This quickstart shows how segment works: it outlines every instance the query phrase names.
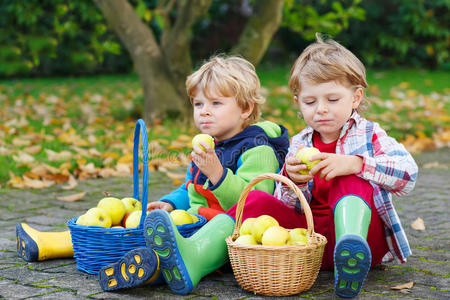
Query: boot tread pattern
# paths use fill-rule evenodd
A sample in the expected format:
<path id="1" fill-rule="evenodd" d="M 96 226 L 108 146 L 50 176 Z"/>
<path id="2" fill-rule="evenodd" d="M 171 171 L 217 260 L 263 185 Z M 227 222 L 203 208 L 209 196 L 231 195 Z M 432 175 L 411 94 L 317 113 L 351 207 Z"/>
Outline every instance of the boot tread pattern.
<path id="1" fill-rule="evenodd" d="M 168 284 L 172 291 L 178 294 L 188 294 L 193 288 L 192 282 L 182 257 L 178 249 L 175 233 L 172 227 L 172 223 L 169 215 L 165 211 L 157 210 L 153 210 L 148 215 L 144 224 L 144 233 L 147 246 L 155 251 L 159 255 L 162 272 L 167 284 Z"/>
<path id="2" fill-rule="evenodd" d="M 335 290 L 336 295 L 345 298 L 352 298 L 358 295 L 370 268 L 371 262 L 371 254 L 370 249 L 366 241 L 361 236 L 350 234 L 348 234 L 341 237 L 336 244 L 334 252 L 334 260 L 336 269 Z"/>
<path id="3" fill-rule="evenodd" d="M 108 291 L 133 287 L 143 284 L 157 272 L 158 263 L 157 258 L 154 252 L 146 248 L 139 248 L 130 251 L 126 254 L 117 262 L 106 266 L 100 269 L 98 277 L 99 284 L 103 291 Z"/>
<path id="4" fill-rule="evenodd" d="M 17 223 L 16 226 L 17 253 L 19 257 L 20 257 L 26 261 L 31 262 L 38 261 L 39 255 L 39 250 L 38 246 L 34 240 L 28 235 L 22 226 L 21 223 Z"/>

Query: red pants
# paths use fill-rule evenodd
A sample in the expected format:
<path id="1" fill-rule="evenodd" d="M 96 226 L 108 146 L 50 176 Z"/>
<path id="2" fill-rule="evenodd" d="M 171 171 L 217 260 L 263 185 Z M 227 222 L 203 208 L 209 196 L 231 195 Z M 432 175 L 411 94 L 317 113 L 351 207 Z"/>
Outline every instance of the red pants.
<path id="1" fill-rule="evenodd" d="M 383 224 L 374 207 L 372 194 L 373 189 L 369 182 L 354 175 L 342 176 L 334 179 L 334 183 L 330 189 L 328 198 L 329 210 L 324 210 L 316 211 L 312 209 L 314 225 L 314 231 L 321 234 L 327 238 L 327 242 L 324 253 L 321 268 L 323 270 L 330 270 L 334 268 L 333 257 L 333 253 L 335 245 L 335 234 L 333 209 L 338 200 L 344 196 L 352 194 L 363 198 L 370 207 L 372 211 L 371 218 L 371 222 L 369 227 L 367 241 L 370 247 L 372 255 L 372 265 L 380 264 L 384 255 L 388 252 L 388 248 L 384 233 Z M 280 226 L 290 229 L 293 228 L 307 228 L 305 216 L 294 211 L 272 195 L 258 190 L 255 190 L 250 192 L 246 200 L 243 212 L 243 220 L 252 217 L 257 217 L 264 214 L 272 216 L 279 222 Z M 226 212 L 235 219 L 237 203 Z"/>

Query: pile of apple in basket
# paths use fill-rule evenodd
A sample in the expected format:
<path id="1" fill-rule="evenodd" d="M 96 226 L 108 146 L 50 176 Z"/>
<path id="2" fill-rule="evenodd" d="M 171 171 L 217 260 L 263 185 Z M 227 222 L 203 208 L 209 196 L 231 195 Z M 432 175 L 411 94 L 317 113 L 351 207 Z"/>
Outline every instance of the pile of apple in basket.
<path id="1" fill-rule="evenodd" d="M 226 238 L 229 256 L 234 275 L 240 286 L 244 289 L 258 294 L 270 296 L 283 296 L 297 294 L 310 288 L 316 280 L 320 268 L 325 245 L 327 241 L 325 237 L 315 232 L 311 209 L 299 188 L 289 179 L 277 174 L 267 173 L 255 177 L 244 189 L 238 201 L 236 212 L 236 226 L 232 235 Z M 293 190 L 299 199 L 306 216 L 307 229 L 302 228 L 288 229 L 281 227 L 275 219 L 267 215 L 263 215 L 253 219 L 249 218 L 242 222 L 245 201 L 251 189 L 261 181 L 267 179 L 281 182 Z"/>
<path id="2" fill-rule="evenodd" d="M 113 197 L 105 197 L 99 201 L 96 207 L 91 208 L 77 219 L 76 224 L 91 226 L 98 226 L 110 228 L 136 228 L 140 223 L 142 212 L 142 205 L 140 201 L 131 197 L 127 197 L 120 199 Z M 186 210 L 176 209 L 170 213 L 175 225 L 181 225 L 194 223 L 199 221 L 199 218 L 195 215 L 189 214 Z"/>

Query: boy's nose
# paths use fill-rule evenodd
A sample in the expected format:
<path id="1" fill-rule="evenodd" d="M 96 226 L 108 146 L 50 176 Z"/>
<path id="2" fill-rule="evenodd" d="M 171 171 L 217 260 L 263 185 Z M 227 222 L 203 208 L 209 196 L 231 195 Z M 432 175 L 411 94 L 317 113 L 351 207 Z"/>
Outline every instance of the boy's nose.
<path id="1" fill-rule="evenodd" d="M 210 115 L 211 113 L 209 107 L 206 105 L 204 105 L 200 113 L 202 114 L 200 115 Z"/>
<path id="2" fill-rule="evenodd" d="M 319 113 L 323 113 L 328 112 L 328 106 L 323 101 L 319 101 L 317 108 L 317 112 Z"/>

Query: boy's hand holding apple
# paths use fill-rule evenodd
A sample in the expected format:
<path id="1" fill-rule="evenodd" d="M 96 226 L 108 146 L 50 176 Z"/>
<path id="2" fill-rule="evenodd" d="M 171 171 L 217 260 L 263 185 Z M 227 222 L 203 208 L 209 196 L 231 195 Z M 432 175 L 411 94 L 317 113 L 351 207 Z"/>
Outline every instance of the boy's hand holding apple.
<path id="1" fill-rule="evenodd" d="M 212 184 L 216 184 L 220 179 L 224 171 L 223 167 L 214 150 L 214 144 L 209 141 L 211 140 L 204 139 L 200 139 L 196 140 L 194 137 L 193 144 L 193 150 L 191 154 L 193 162 L 195 163 L 202 173 L 206 175 Z"/>
<path id="2" fill-rule="evenodd" d="M 160 209 L 164 210 L 168 212 L 170 212 L 174 209 L 172 205 L 169 203 L 161 201 L 154 201 L 156 202 L 152 202 L 147 205 L 147 210 L 148 212 L 153 210 L 156 209 Z"/>
<path id="3" fill-rule="evenodd" d="M 363 163 L 363 158 L 359 156 L 353 155 L 345 155 L 330 153 L 319 153 L 312 158 L 316 159 L 320 159 L 321 161 L 311 168 L 310 173 L 314 175 L 320 171 L 319 177 L 328 180 L 340 176 L 355 174 L 361 172 Z"/>

